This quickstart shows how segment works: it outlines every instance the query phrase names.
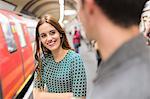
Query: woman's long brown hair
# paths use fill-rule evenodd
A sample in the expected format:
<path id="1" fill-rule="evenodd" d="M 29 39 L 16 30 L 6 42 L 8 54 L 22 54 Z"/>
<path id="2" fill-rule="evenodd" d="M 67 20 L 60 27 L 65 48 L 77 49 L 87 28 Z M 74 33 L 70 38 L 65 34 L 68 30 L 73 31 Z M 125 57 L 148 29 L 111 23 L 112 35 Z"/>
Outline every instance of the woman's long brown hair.
<path id="1" fill-rule="evenodd" d="M 51 51 L 49 50 L 45 47 L 43 45 L 39 39 L 40 38 L 38 29 L 40 28 L 38 27 L 45 23 L 49 23 L 51 25 L 56 29 L 57 29 L 58 32 L 62 35 L 61 40 L 61 44 L 62 48 L 67 50 L 72 48 L 70 46 L 69 44 L 65 33 L 63 29 L 55 18 L 50 15 L 46 15 L 42 17 L 39 21 L 36 27 L 36 36 L 35 38 L 36 42 L 35 47 L 36 45 L 35 50 L 36 50 L 35 53 L 35 59 L 37 60 L 36 69 L 36 70 L 38 74 L 37 78 L 40 79 L 41 79 L 41 71 L 42 67 L 41 54 L 51 54 Z"/>

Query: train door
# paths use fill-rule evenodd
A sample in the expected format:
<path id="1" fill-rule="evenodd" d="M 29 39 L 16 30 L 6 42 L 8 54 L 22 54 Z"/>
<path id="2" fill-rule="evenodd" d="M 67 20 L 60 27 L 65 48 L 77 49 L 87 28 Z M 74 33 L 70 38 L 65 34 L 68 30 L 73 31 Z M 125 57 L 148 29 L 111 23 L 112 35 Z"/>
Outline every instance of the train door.
<path id="1" fill-rule="evenodd" d="M 15 31 L 14 24 L 9 21 L 7 17 L 0 13 L 0 40 L 1 44 L 0 49 L 0 73 L 2 89 L 4 99 L 11 99 L 15 94 L 21 85 L 24 81 L 24 72 L 22 64 L 22 59 L 21 52 L 19 48 L 20 48 L 19 39 L 17 37 L 17 33 Z"/>
<path id="2" fill-rule="evenodd" d="M 34 61 L 32 48 L 29 36 L 26 25 L 25 23 L 16 23 L 16 25 L 14 25 L 18 28 L 16 28 L 17 30 L 18 36 L 19 34 L 19 38 L 21 45 L 21 49 L 22 55 L 24 62 L 25 77 L 26 78 L 31 74 L 32 74 L 33 71 L 35 67 L 34 66 Z"/>
<path id="3" fill-rule="evenodd" d="M 33 72 L 35 67 L 34 66 L 34 61 L 32 48 L 30 40 L 28 31 L 27 30 L 27 24 L 29 24 L 29 23 L 28 21 L 24 22 L 23 19 L 23 17 L 20 17 L 15 14 L 9 14 L 9 15 L 8 17 L 12 19 L 15 23 L 15 25 L 16 31 L 19 37 L 19 39 L 21 46 L 21 52 L 23 60 L 24 67 L 25 79 L 26 79 L 31 76 Z"/>
<path id="4" fill-rule="evenodd" d="M 4 11 L 4 13 L 8 18 L 9 16 L 9 19 L 13 20 L 15 24 L 15 28 L 18 35 L 21 47 L 21 54 L 24 67 L 25 78 L 26 80 L 28 76 L 29 78 L 29 74 L 31 76 L 33 72 L 35 67 L 34 66 L 34 61 L 32 48 L 31 43 L 29 38 L 29 34 L 27 30 L 27 26 L 25 26 L 31 22 L 29 21 L 25 21 L 24 23 L 23 19 L 24 18 L 8 11 Z"/>

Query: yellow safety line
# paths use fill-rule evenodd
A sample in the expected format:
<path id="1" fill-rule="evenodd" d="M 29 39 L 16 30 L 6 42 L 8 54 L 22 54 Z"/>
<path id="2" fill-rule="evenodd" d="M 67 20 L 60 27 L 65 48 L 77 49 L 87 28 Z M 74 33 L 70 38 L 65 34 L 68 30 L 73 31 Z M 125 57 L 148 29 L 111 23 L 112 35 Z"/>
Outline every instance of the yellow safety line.
<path id="1" fill-rule="evenodd" d="M 15 97 L 16 96 L 22 91 L 22 90 L 30 79 L 32 75 L 33 74 L 30 74 L 22 85 L 16 93 Z"/>

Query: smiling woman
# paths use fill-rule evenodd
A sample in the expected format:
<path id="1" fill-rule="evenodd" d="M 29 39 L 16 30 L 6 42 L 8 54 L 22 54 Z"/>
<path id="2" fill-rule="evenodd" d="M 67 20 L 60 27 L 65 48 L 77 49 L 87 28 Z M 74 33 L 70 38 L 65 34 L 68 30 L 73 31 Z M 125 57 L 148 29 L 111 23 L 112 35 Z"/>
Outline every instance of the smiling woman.
<path id="1" fill-rule="evenodd" d="M 35 58 L 37 61 L 37 68 L 35 74 L 35 81 L 33 93 L 34 94 L 34 98 L 39 99 L 73 99 L 71 98 L 78 99 L 85 99 L 86 93 L 86 83 L 87 85 L 86 79 L 86 75 L 84 65 L 80 55 L 73 51 L 68 43 L 68 41 L 65 33 L 59 24 L 54 18 L 49 15 L 45 15 L 39 22 L 36 28 L 36 49 Z"/>
<path id="2" fill-rule="evenodd" d="M 57 49 L 60 45 L 60 40 L 61 38 L 59 37 L 62 37 L 62 33 L 61 35 L 53 26 L 48 23 L 46 23 L 42 24 L 39 28 L 39 31 L 40 39 L 43 45 L 48 49 L 52 51 L 58 50 Z"/>

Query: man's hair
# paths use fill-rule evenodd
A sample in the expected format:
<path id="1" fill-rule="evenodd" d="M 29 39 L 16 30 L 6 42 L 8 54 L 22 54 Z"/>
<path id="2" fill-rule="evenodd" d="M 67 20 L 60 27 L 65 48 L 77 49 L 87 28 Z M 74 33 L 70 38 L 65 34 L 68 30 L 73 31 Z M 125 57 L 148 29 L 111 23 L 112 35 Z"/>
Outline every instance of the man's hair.
<path id="1" fill-rule="evenodd" d="M 104 14 L 116 24 L 120 25 L 124 27 L 128 27 L 134 25 L 138 25 L 140 23 L 141 13 L 142 15 L 142 10 L 144 6 L 144 5 L 147 0 L 94 0 L 96 4 L 97 4 L 99 8 L 101 8 Z M 85 0 L 81 0 L 82 2 L 83 5 L 85 2 Z"/>
<path id="2" fill-rule="evenodd" d="M 101 8 L 104 14 L 116 24 L 124 27 L 128 27 L 134 25 L 138 25 L 140 22 L 140 20 L 142 12 L 143 7 L 147 0 L 95 0 L 95 2 L 99 7 L 100 8 Z M 84 0 L 82 0 L 82 3 L 85 3 Z"/>

